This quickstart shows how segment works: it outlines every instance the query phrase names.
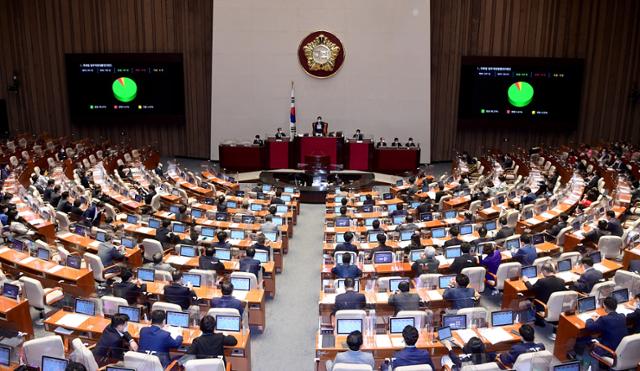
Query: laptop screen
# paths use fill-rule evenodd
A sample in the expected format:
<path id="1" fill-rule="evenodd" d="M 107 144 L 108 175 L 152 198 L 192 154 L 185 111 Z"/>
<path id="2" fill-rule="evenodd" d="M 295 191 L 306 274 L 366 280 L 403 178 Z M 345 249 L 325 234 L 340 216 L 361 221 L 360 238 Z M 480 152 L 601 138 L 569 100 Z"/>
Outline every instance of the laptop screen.
<path id="1" fill-rule="evenodd" d="M 340 233 L 336 234 L 336 242 L 339 243 L 343 243 L 345 242 L 344 237 L 344 233 Z"/>
<path id="2" fill-rule="evenodd" d="M 590 296 L 578 299 L 578 312 L 581 313 L 592 311 L 596 309 L 596 300 L 595 296 Z"/>
<path id="3" fill-rule="evenodd" d="M 176 214 L 179 213 L 180 209 L 179 206 L 173 205 L 169 208 L 170 213 Z"/>
<path id="4" fill-rule="evenodd" d="M 600 250 L 589 255 L 592 259 L 594 264 L 601 263 L 602 259 L 601 257 L 601 253 Z"/>
<path id="5" fill-rule="evenodd" d="M 37 257 L 40 259 L 48 261 L 50 257 L 50 252 L 48 249 L 42 248 L 38 248 L 37 251 Z"/>
<path id="6" fill-rule="evenodd" d="M 229 249 L 224 249 L 220 248 L 222 249 L 215 249 L 215 254 L 218 259 L 223 261 L 227 261 L 231 260 L 231 250 Z"/>
<path id="7" fill-rule="evenodd" d="M 365 220 L 365 226 L 372 226 L 374 221 L 377 219 L 373 218 L 368 218 L 366 219 Z"/>
<path id="8" fill-rule="evenodd" d="M 166 321 L 168 325 L 178 327 L 188 328 L 189 326 L 189 313 L 171 311 L 167 311 L 167 316 Z"/>
<path id="9" fill-rule="evenodd" d="M 454 279 L 455 279 L 455 275 L 446 275 L 442 276 L 439 276 L 439 288 L 441 289 L 445 289 L 449 287 L 450 282 Z"/>
<path id="10" fill-rule="evenodd" d="M 401 282 L 409 282 L 409 280 L 407 279 L 389 279 L 389 290 L 392 292 L 394 292 L 398 290 L 398 287 Z"/>
<path id="11" fill-rule="evenodd" d="M 237 202 L 233 201 L 227 201 L 227 208 L 237 208 Z"/>
<path id="12" fill-rule="evenodd" d="M 266 239 L 270 241 L 276 241 L 277 239 L 277 232 L 265 232 L 263 233 Z"/>
<path id="13" fill-rule="evenodd" d="M 343 289 L 345 288 L 344 283 L 345 279 L 338 279 L 336 282 L 336 289 Z M 360 284 L 359 280 L 354 280 L 354 291 L 359 293 L 360 287 L 359 283 Z"/>
<path id="14" fill-rule="evenodd" d="M 495 311 L 491 313 L 492 325 L 492 326 L 496 327 L 497 326 L 501 326 L 512 325 L 513 323 L 513 311 L 509 310 L 504 310 L 506 311 Z"/>
<path id="15" fill-rule="evenodd" d="M 59 358 L 51 357 L 44 355 L 42 357 L 42 364 L 41 371 L 65 371 L 68 364 L 68 360 Z"/>
<path id="16" fill-rule="evenodd" d="M 11 365 L 10 364 L 11 348 L 7 346 L 0 346 L 0 365 L 7 366 Z"/>
<path id="17" fill-rule="evenodd" d="M 205 237 L 213 238 L 215 234 L 215 230 L 216 229 L 212 228 L 203 227 L 201 230 L 201 234 Z"/>
<path id="18" fill-rule="evenodd" d="M 174 223 L 172 229 L 174 233 L 184 233 L 186 229 L 186 227 L 184 224 L 180 223 Z"/>
<path id="19" fill-rule="evenodd" d="M 155 273 L 154 269 L 142 268 L 138 268 L 137 272 L 137 276 L 139 280 L 146 282 L 153 282 L 155 277 Z"/>
<path id="20" fill-rule="evenodd" d="M 126 218 L 127 223 L 132 224 L 137 224 L 138 222 L 138 217 L 135 215 L 129 215 L 131 214 L 127 215 L 127 220 Z"/>
<path id="21" fill-rule="evenodd" d="M 397 205 L 395 204 L 391 204 L 393 205 L 388 205 L 387 207 L 387 211 L 390 212 L 398 210 L 397 209 Z"/>
<path id="22" fill-rule="evenodd" d="M 350 223 L 350 219 L 349 218 L 341 217 L 339 218 L 337 218 L 335 223 L 336 227 L 348 227 Z"/>
<path id="23" fill-rule="evenodd" d="M 537 277 L 537 266 L 526 266 L 522 268 L 522 276 L 529 278 L 533 278 Z"/>
<path id="24" fill-rule="evenodd" d="M 261 250 L 256 250 L 255 253 L 254 258 L 258 260 L 262 263 L 265 263 L 269 261 L 269 254 L 267 251 Z"/>
<path id="25" fill-rule="evenodd" d="M 421 258 L 422 253 L 424 253 L 424 250 L 422 249 L 418 249 L 420 250 L 411 250 L 410 255 L 410 261 L 413 262 Z"/>
<path id="26" fill-rule="evenodd" d="M 234 290 L 245 291 L 249 291 L 250 289 L 250 280 L 249 278 L 239 277 L 231 277 L 230 280 L 234 288 Z"/>
<path id="27" fill-rule="evenodd" d="M 390 193 L 383 193 L 383 200 L 389 200 L 393 198 L 393 195 Z"/>
<path id="28" fill-rule="evenodd" d="M 435 228 L 431 230 L 432 239 L 433 238 L 443 238 L 446 236 L 446 232 L 445 228 Z"/>
<path id="29" fill-rule="evenodd" d="M 580 361 L 573 361 L 575 362 L 570 362 L 556 365 L 554 366 L 553 371 L 580 371 Z"/>
<path id="30" fill-rule="evenodd" d="M 121 314 L 126 314 L 131 322 L 136 322 L 136 323 L 140 322 L 140 317 L 141 309 L 137 307 L 125 306 L 120 305 L 119 307 L 118 305 L 118 313 Z"/>
<path id="31" fill-rule="evenodd" d="M 627 288 L 623 288 L 623 289 L 614 290 L 611 295 L 617 302 L 619 304 L 629 301 L 629 292 Z"/>
<path id="32" fill-rule="evenodd" d="M 184 273 L 182 277 L 184 283 L 191 283 L 193 287 L 200 287 L 201 285 L 201 276 L 198 274 Z"/>
<path id="33" fill-rule="evenodd" d="M 541 244 L 545 242 L 544 238 L 544 234 L 540 233 L 536 234 L 535 233 L 532 237 L 532 244 L 536 245 Z"/>
<path id="34" fill-rule="evenodd" d="M 337 319 L 336 332 L 339 335 L 347 335 L 354 331 L 362 331 L 363 324 L 361 319 Z"/>
<path id="35" fill-rule="evenodd" d="M 392 263 L 393 261 L 393 253 L 391 252 L 376 252 L 373 257 L 374 263 L 375 264 L 381 264 Z"/>
<path id="36" fill-rule="evenodd" d="M 520 247 L 520 240 L 517 238 L 512 238 L 514 239 L 510 239 L 505 242 L 505 247 L 510 250 L 517 249 Z"/>
<path id="37" fill-rule="evenodd" d="M 194 246 L 188 245 L 181 245 L 180 250 L 180 255 L 184 257 L 195 257 L 196 255 L 196 251 Z"/>
<path id="38" fill-rule="evenodd" d="M 249 224 L 253 224 L 255 221 L 255 217 L 250 215 L 243 215 L 242 218 L 242 223 Z"/>
<path id="39" fill-rule="evenodd" d="M 558 268 L 558 272 L 561 272 L 570 271 L 572 267 L 571 259 L 562 259 L 564 260 L 559 260 L 557 263 Z"/>
<path id="40" fill-rule="evenodd" d="M 76 255 L 68 255 L 66 261 L 67 266 L 76 269 L 80 269 L 81 267 L 81 257 Z"/>
<path id="41" fill-rule="evenodd" d="M 294 187 L 284 187 L 284 193 L 294 193 L 295 191 Z"/>
<path id="42" fill-rule="evenodd" d="M 229 215 L 225 212 L 217 212 L 215 215 L 216 222 L 217 221 L 223 221 L 227 220 L 228 216 Z"/>
<path id="43" fill-rule="evenodd" d="M 497 229 L 497 225 L 495 221 L 492 221 L 485 223 L 484 227 L 489 231 L 495 230 Z"/>
<path id="44" fill-rule="evenodd" d="M 86 231 L 84 227 L 80 225 L 76 225 L 74 229 L 74 233 L 85 237 Z"/>
<path id="45" fill-rule="evenodd" d="M 276 212 L 280 214 L 281 213 L 287 213 L 288 211 L 288 207 L 285 205 L 277 205 L 276 208 Z"/>
<path id="46" fill-rule="evenodd" d="M 482 202 L 481 207 L 482 209 L 486 209 L 491 208 L 492 204 L 491 200 L 486 200 Z"/>
<path id="47" fill-rule="evenodd" d="M 77 313 L 93 316 L 95 315 L 95 302 L 90 300 L 78 299 L 76 299 L 75 304 L 75 310 L 73 310 Z"/>
<path id="48" fill-rule="evenodd" d="M 394 216 L 392 221 L 394 225 L 398 225 L 403 223 L 405 220 L 405 216 L 401 215 L 397 216 Z"/>
<path id="49" fill-rule="evenodd" d="M 444 327 L 448 327 L 452 330 L 459 330 L 466 329 L 467 325 L 466 324 L 466 315 L 445 315 L 444 314 L 442 323 Z"/>
<path id="50" fill-rule="evenodd" d="M 241 316 L 225 315 L 216 315 L 216 330 L 220 331 L 231 332 L 239 332 L 241 327 Z"/>
<path id="51" fill-rule="evenodd" d="M 124 248 L 134 248 L 136 244 L 136 241 L 132 238 L 126 237 L 122 237 L 121 240 L 122 245 L 126 247 Z"/>
<path id="52" fill-rule="evenodd" d="M 400 240 L 403 241 L 410 241 L 414 233 L 414 231 L 409 230 L 407 231 L 401 231 L 400 234 Z"/>
<path id="53" fill-rule="evenodd" d="M 444 211 L 444 219 L 452 219 L 457 217 L 457 211 L 454 210 Z"/>
<path id="54" fill-rule="evenodd" d="M 377 242 L 377 233 L 369 233 L 368 236 L 368 241 L 369 243 L 373 243 Z"/>
<path id="55" fill-rule="evenodd" d="M 415 327 L 415 317 L 389 317 L 389 328 L 391 334 L 401 334 L 406 326 L 411 326 Z"/>
<path id="56" fill-rule="evenodd" d="M 460 246 L 456 246 L 454 247 L 450 247 L 446 248 L 444 252 L 445 258 L 449 259 L 453 259 L 461 256 L 462 255 Z"/>
<path id="57" fill-rule="evenodd" d="M 96 240 L 100 242 L 105 242 L 106 240 L 106 236 L 105 232 L 97 232 L 96 235 Z"/>
<path id="58" fill-rule="evenodd" d="M 161 224 L 160 220 L 152 218 L 148 220 L 148 226 L 151 228 L 157 229 L 160 228 Z"/>
<path id="59" fill-rule="evenodd" d="M 464 225 L 460 226 L 460 235 L 467 235 L 472 233 L 473 231 L 473 226 L 469 224 Z"/>
<path id="60" fill-rule="evenodd" d="M 260 204 L 252 203 L 250 206 L 250 210 L 253 211 L 261 211 L 262 209 L 262 205 Z"/>
<path id="61" fill-rule="evenodd" d="M 3 288 L 3 296 L 13 299 L 17 299 L 19 294 L 19 286 L 12 284 L 8 283 L 4 283 Z"/>
<path id="62" fill-rule="evenodd" d="M 203 210 L 199 209 L 191 209 L 191 214 L 192 218 L 201 218 L 204 213 Z"/>
<path id="63" fill-rule="evenodd" d="M 420 220 L 423 221 L 432 221 L 433 219 L 433 214 L 431 213 L 424 213 L 420 214 Z"/>
<path id="64" fill-rule="evenodd" d="M 451 338 L 452 338 L 452 334 L 451 329 L 450 327 L 443 327 L 438 329 L 438 339 L 441 341 L 447 340 Z"/>

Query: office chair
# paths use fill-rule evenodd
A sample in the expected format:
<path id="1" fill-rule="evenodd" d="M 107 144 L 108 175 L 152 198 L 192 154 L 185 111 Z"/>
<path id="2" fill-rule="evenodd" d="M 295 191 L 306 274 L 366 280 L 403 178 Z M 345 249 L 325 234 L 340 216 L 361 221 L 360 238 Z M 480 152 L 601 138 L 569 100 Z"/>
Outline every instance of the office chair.
<path id="1" fill-rule="evenodd" d="M 211 359 L 188 360 L 184 365 L 185 371 L 220 371 L 231 370 L 231 366 L 230 363 L 225 367 L 223 360 L 218 358 L 210 358 Z"/>
<path id="2" fill-rule="evenodd" d="M 640 334 L 632 334 L 624 337 L 618 346 L 615 351 L 597 342 L 594 345 L 594 351 L 591 352 L 591 356 L 612 370 L 636 369 L 636 367 L 640 361 Z M 603 356 L 595 352 L 595 348 L 600 348 L 608 352 L 610 356 Z"/>
<path id="3" fill-rule="evenodd" d="M 53 311 L 57 310 L 51 306 L 64 298 L 64 294 L 62 288 L 58 287 L 44 289 L 40 281 L 29 277 L 24 276 L 19 278 L 19 281 L 22 285 L 25 294 L 30 306 L 38 312 L 39 318 L 36 322 L 37 325 L 43 325 L 43 318 L 45 318 Z"/>
<path id="4" fill-rule="evenodd" d="M 87 371 L 97 371 L 99 368 L 93 354 L 90 349 L 86 347 L 80 338 L 77 338 L 72 341 L 72 345 L 73 351 L 69 358 L 73 361 L 80 363 L 84 365 Z"/>
<path id="5" fill-rule="evenodd" d="M 485 291 L 485 282 L 486 268 L 482 267 L 469 267 L 462 269 L 461 274 L 466 275 L 469 279 L 469 287 L 474 288 L 477 292 L 481 293 Z"/>
<path id="6" fill-rule="evenodd" d="M 57 335 L 52 335 L 50 336 L 40 337 L 33 340 L 30 340 L 23 343 L 23 350 L 26 363 L 32 367 L 41 368 L 42 355 L 45 355 L 58 358 L 65 358 L 63 341 L 61 337 Z"/>
<path id="7" fill-rule="evenodd" d="M 598 249 L 602 254 L 604 258 L 617 260 L 621 258 L 621 253 L 623 242 L 621 237 L 617 236 L 601 236 L 598 242 Z"/>

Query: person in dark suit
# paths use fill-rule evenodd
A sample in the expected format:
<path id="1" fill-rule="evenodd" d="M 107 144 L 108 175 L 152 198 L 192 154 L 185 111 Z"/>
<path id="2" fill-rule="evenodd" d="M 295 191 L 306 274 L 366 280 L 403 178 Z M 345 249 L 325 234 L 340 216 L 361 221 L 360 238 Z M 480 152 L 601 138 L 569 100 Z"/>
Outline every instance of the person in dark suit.
<path id="1" fill-rule="evenodd" d="M 475 304 L 475 289 L 467 287 L 470 282 L 469 278 L 464 274 L 458 273 L 455 279 L 450 282 L 450 287 L 445 290 L 443 294 L 444 299 L 452 303 L 452 309 L 472 308 Z"/>
<path id="2" fill-rule="evenodd" d="M 127 348 L 133 351 L 138 351 L 138 345 L 132 337 L 126 330 L 129 317 L 125 314 L 114 314 L 111 319 L 111 323 L 103 330 L 100 338 L 92 352 L 96 361 L 100 367 L 118 361 L 122 361 L 124 357 L 124 353 Z"/>
<path id="3" fill-rule="evenodd" d="M 405 218 L 405 223 L 402 224 L 397 227 L 398 232 L 399 231 L 414 231 L 419 230 L 419 228 L 414 222 L 413 216 L 408 214 Z"/>
<path id="4" fill-rule="evenodd" d="M 232 296 L 234 288 L 231 282 L 226 281 L 221 284 L 221 290 L 222 296 L 212 298 L 210 303 L 212 308 L 228 308 L 237 309 L 242 316 L 244 309 L 244 305 L 241 300 L 237 299 Z"/>
<path id="5" fill-rule="evenodd" d="M 208 270 L 213 270 L 217 272 L 221 272 L 224 271 L 224 265 L 215 255 L 215 249 L 209 245 L 205 250 L 205 254 L 200 256 L 198 261 L 199 269 Z"/>
<path id="6" fill-rule="evenodd" d="M 537 251 L 534 245 L 531 244 L 531 234 L 525 233 L 521 235 L 520 239 L 525 245 L 521 247 L 512 255 L 513 260 L 519 262 L 524 266 L 532 265 L 537 257 Z"/>
<path id="7" fill-rule="evenodd" d="M 276 189 L 275 193 L 275 197 L 271 199 L 271 205 L 284 205 L 286 204 L 284 200 L 281 198 L 282 194 L 282 190 L 280 189 Z"/>
<path id="8" fill-rule="evenodd" d="M 458 238 L 459 234 L 459 230 L 458 226 L 452 226 L 449 230 L 449 234 L 451 237 L 450 239 L 444 242 L 444 247 L 455 246 L 461 245 L 464 241 Z"/>
<path id="9" fill-rule="evenodd" d="M 259 273 L 261 269 L 261 262 L 254 258 L 255 254 L 255 250 L 253 247 L 249 247 L 246 251 L 246 256 L 239 261 L 239 270 L 242 272 L 247 272 L 252 273 L 258 278 Z"/>
<path id="10" fill-rule="evenodd" d="M 427 246 L 424 250 L 419 259 L 415 260 L 412 266 L 412 272 L 414 272 L 414 276 L 418 278 L 421 274 L 432 273 L 438 273 L 438 268 L 440 263 L 435 257 L 435 249 L 431 246 Z"/>
<path id="11" fill-rule="evenodd" d="M 372 223 L 371 229 L 366 233 L 369 234 L 373 234 L 378 235 L 376 234 L 384 233 L 384 231 L 380 226 L 380 221 L 377 219 L 375 219 Z"/>
<path id="12" fill-rule="evenodd" d="M 55 181 L 54 179 L 49 179 L 47 182 L 47 184 L 43 194 L 43 200 L 50 203 L 51 197 L 54 191 Z"/>
<path id="13" fill-rule="evenodd" d="M 318 116 L 315 122 L 313 122 L 312 126 L 312 130 L 313 136 L 326 136 L 328 131 L 328 123 L 323 121 L 321 116 Z"/>
<path id="14" fill-rule="evenodd" d="M 126 299 L 129 305 L 133 305 L 137 304 L 139 298 L 143 296 L 146 291 L 146 284 L 141 284 L 134 279 L 134 276 L 130 269 L 123 267 L 120 270 L 120 274 L 121 282 L 114 283 L 112 287 L 114 297 L 120 297 Z"/>
<path id="15" fill-rule="evenodd" d="M 595 284 L 603 278 L 603 273 L 593 267 L 594 263 L 592 258 L 590 256 L 586 256 L 581 259 L 581 263 L 583 267 L 584 271 L 580 276 L 580 277 L 575 283 L 572 288 L 573 290 L 584 293 L 589 294 Z"/>
<path id="16" fill-rule="evenodd" d="M 569 215 L 565 213 L 564 213 L 559 216 L 559 221 L 546 232 L 553 237 L 557 237 L 561 230 L 567 227 L 568 223 Z"/>
<path id="17" fill-rule="evenodd" d="M 521 203 L 522 205 L 526 205 L 534 203 L 537 197 L 535 193 L 533 193 L 529 187 L 525 187 L 524 189 L 525 195 L 521 197 Z"/>
<path id="18" fill-rule="evenodd" d="M 447 194 L 445 190 L 444 189 L 445 187 L 443 183 L 439 182 L 437 184 L 437 190 L 435 193 L 434 197 L 434 201 L 437 203 L 439 203 L 441 198 Z"/>
<path id="19" fill-rule="evenodd" d="M 60 185 L 55 185 L 51 194 L 50 201 L 49 199 L 50 204 L 54 207 L 57 207 L 61 197 L 61 189 Z"/>
<path id="20" fill-rule="evenodd" d="M 260 135 L 255 135 L 253 142 L 254 145 L 262 146 L 264 143 L 265 142 L 261 139 Z"/>
<path id="21" fill-rule="evenodd" d="M 218 241 L 214 243 L 213 242 L 213 247 L 216 248 L 227 249 L 231 249 L 231 244 L 227 242 L 228 236 L 228 235 L 225 231 L 221 231 L 216 234 Z"/>
<path id="22" fill-rule="evenodd" d="M 191 304 L 192 300 L 196 295 L 189 283 L 187 287 L 182 284 L 182 273 L 179 271 L 173 271 L 172 274 L 172 284 L 164 286 L 164 297 L 165 301 L 171 303 L 180 305 L 183 310 L 188 309 Z"/>
<path id="23" fill-rule="evenodd" d="M 382 137 L 381 136 L 379 140 L 376 144 L 376 148 L 387 147 L 387 144 L 384 138 Z"/>
<path id="24" fill-rule="evenodd" d="M 508 227 L 508 222 L 506 217 L 502 216 L 499 220 L 501 226 L 500 230 L 496 233 L 495 239 L 498 240 L 506 238 L 512 236 L 515 232 L 513 228 L 509 226 Z"/>
<path id="25" fill-rule="evenodd" d="M 545 350 L 544 344 L 534 342 L 535 338 L 534 328 L 527 324 L 525 324 L 520 327 L 519 332 L 523 340 L 523 343 L 514 344 L 509 351 L 499 355 L 499 358 L 502 363 L 508 367 L 512 366 L 520 355 L 524 353 L 535 352 Z"/>
<path id="26" fill-rule="evenodd" d="M 277 128 L 277 131 L 274 136 L 277 139 L 282 139 L 286 137 L 286 133 L 283 132 L 282 128 L 278 127 L 280 128 Z"/>
<path id="27" fill-rule="evenodd" d="M 377 252 L 392 252 L 394 251 L 392 247 L 391 247 L 386 244 L 387 238 L 385 234 L 384 233 L 380 233 L 375 237 L 377 238 L 378 246 L 377 246 L 371 250 L 370 260 L 371 259 L 373 258 L 373 254 Z"/>
<path id="28" fill-rule="evenodd" d="M 360 129 L 356 129 L 354 136 L 353 134 L 353 139 L 359 141 L 364 140 L 364 135 L 362 134 Z"/>
<path id="29" fill-rule="evenodd" d="M 111 237 L 107 233 L 105 236 L 105 241 L 99 243 L 97 254 L 101 260 L 104 267 L 108 267 L 113 265 L 115 261 L 121 261 L 125 256 L 124 251 L 124 247 L 122 246 L 118 248 L 110 242 Z"/>
<path id="30" fill-rule="evenodd" d="M 195 355 L 197 359 L 216 358 L 221 357 L 226 365 L 226 360 L 224 356 L 224 346 L 234 346 L 238 343 L 235 337 L 214 332 L 216 325 L 216 321 L 214 317 L 209 315 L 205 315 L 200 322 L 200 328 L 202 332 L 201 336 L 193 340 L 193 341 L 187 352 L 187 354 Z"/>
<path id="31" fill-rule="evenodd" d="M 539 279 L 532 285 L 529 280 L 528 277 L 524 276 L 522 278 L 527 288 L 533 292 L 535 298 L 545 304 L 547 303 L 551 294 L 557 291 L 562 291 L 566 290 L 565 283 L 562 279 L 555 276 L 556 271 L 554 265 L 551 263 L 544 263 L 541 269 L 543 277 Z M 536 317 L 536 324 L 544 327 L 544 321 Z M 538 311 L 543 311 L 544 309 L 542 306 L 536 305 Z"/>
<path id="32" fill-rule="evenodd" d="M 146 205 L 151 205 L 153 197 L 157 194 L 155 187 L 153 184 L 150 184 L 148 188 L 148 192 L 145 194 L 144 199 Z"/>
<path id="33" fill-rule="evenodd" d="M 181 335 L 174 339 L 169 332 L 163 329 L 165 318 L 165 312 L 161 310 L 154 310 L 151 314 L 151 326 L 147 327 L 143 327 L 140 331 L 140 338 L 139 351 L 157 355 L 164 369 L 169 365 L 171 361 L 169 353 L 170 349 L 181 347 L 183 339 Z"/>
<path id="34" fill-rule="evenodd" d="M 72 208 L 72 204 L 69 200 L 69 192 L 67 191 L 62 192 L 62 193 L 58 203 L 56 207 L 56 210 L 61 212 L 68 213 L 70 212 Z"/>
<path id="35" fill-rule="evenodd" d="M 79 200 L 81 199 L 78 199 L 74 200 L 73 205 L 69 213 L 69 217 L 71 221 L 80 221 L 84 212 L 81 208 L 82 204 L 83 203 Z"/>
<path id="36" fill-rule="evenodd" d="M 462 347 L 462 354 L 459 355 L 454 351 L 450 341 L 446 340 L 442 341 L 443 345 L 447 348 L 452 364 L 451 369 L 453 371 L 460 371 L 462 367 L 467 366 L 478 365 L 495 361 L 496 355 L 494 352 L 487 352 L 487 351 L 482 340 L 474 336 L 468 340 L 468 342 Z"/>
<path id="37" fill-rule="evenodd" d="M 589 241 L 597 245 L 599 241 L 600 237 L 610 235 L 609 229 L 609 224 L 607 220 L 598 220 L 597 228 L 590 231 L 584 234 L 585 240 Z"/>
<path id="38" fill-rule="evenodd" d="M 344 282 L 345 293 L 340 294 L 335 297 L 335 302 L 334 313 L 340 310 L 357 309 L 364 309 L 366 304 L 366 299 L 365 295 L 354 291 L 355 283 L 354 278 L 346 278 Z"/>
<path id="39" fill-rule="evenodd" d="M 352 243 L 354 236 L 352 232 L 349 231 L 344 234 L 343 239 L 344 237 L 344 242 L 337 245 L 334 250 L 334 256 L 336 252 L 346 251 L 353 252 L 357 254 L 358 252 L 358 248 L 354 245 Z"/>
<path id="40" fill-rule="evenodd" d="M 407 143 L 406 141 L 405 147 L 416 147 L 416 145 L 412 137 L 409 137 Z"/>
<path id="41" fill-rule="evenodd" d="M 403 330 L 402 334 L 405 345 L 404 349 L 394 353 L 391 367 L 387 364 L 383 364 L 382 370 L 384 371 L 402 366 L 421 365 L 425 364 L 430 366 L 432 370 L 436 369 L 431 359 L 429 352 L 421 349 L 417 349 L 415 345 L 419 338 L 419 332 L 414 326 L 406 326 Z"/>
<path id="42" fill-rule="evenodd" d="M 171 227 L 171 221 L 167 219 L 163 219 L 161 227 L 156 230 L 155 239 L 160 242 L 163 246 L 163 248 L 165 244 L 169 242 L 170 238 L 171 230 L 170 225 Z"/>
<path id="43" fill-rule="evenodd" d="M 458 274 L 465 268 L 470 267 L 474 267 L 478 266 L 478 261 L 477 257 L 471 255 L 470 252 L 471 248 L 471 244 L 467 242 L 463 242 L 460 246 L 462 254 L 461 256 L 455 258 L 450 267 L 450 270 Z"/>
<path id="44" fill-rule="evenodd" d="M 483 226 L 477 230 L 479 236 L 480 237 L 472 241 L 472 243 L 475 247 L 475 251 L 477 252 L 482 250 L 483 249 L 479 249 L 479 245 L 486 242 L 490 242 L 492 239 L 488 237 L 487 236 L 488 232 L 486 228 Z"/>
<path id="45" fill-rule="evenodd" d="M 100 201 L 96 203 L 91 203 L 87 209 L 84 212 L 82 216 L 86 225 L 94 226 L 98 226 L 102 215 L 102 211 L 105 205 Z"/>
<path id="46" fill-rule="evenodd" d="M 366 196 L 365 194 L 365 200 L 363 201 L 363 205 L 375 205 L 375 202 L 372 195 L 371 194 L 367 194 Z"/>
<path id="47" fill-rule="evenodd" d="M 394 307 L 396 315 L 399 311 L 409 310 L 419 310 L 420 302 L 421 300 L 418 294 L 409 292 L 410 288 L 409 281 L 403 281 L 398 284 L 398 291 L 389 297 L 388 304 Z"/>
<path id="48" fill-rule="evenodd" d="M 614 351 L 620 343 L 623 338 L 628 334 L 626 323 L 626 318 L 624 314 L 618 313 L 616 311 L 618 303 L 613 297 L 608 297 L 603 300 L 603 306 L 607 314 L 598 318 L 595 316 L 585 322 L 587 332 L 600 333 L 599 342 L 603 345 Z M 610 356 L 606 351 L 601 348 L 596 348 L 595 352 L 603 356 Z"/>
<path id="49" fill-rule="evenodd" d="M 390 217 L 399 216 L 404 216 L 408 215 L 407 209 L 406 211 L 402 203 L 398 203 L 396 207 L 396 210 L 393 210 L 389 215 Z"/>
<path id="50" fill-rule="evenodd" d="M 361 277 L 362 273 L 360 269 L 354 264 L 351 264 L 351 254 L 346 253 L 342 255 L 342 264 L 338 264 L 332 268 L 331 272 L 338 278 L 351 278 L 355 279 Z"/>
<path id="51" fill-rule="evenodd" d="M 635 304 L 634 307 L 634 311 L 626 315 L 627 320 L 631 323 L 632 327 L 631 328 L 631 332 L 632 334 L 636 334 L 640 333 L 640 293 L 637 293 L 634 299 Z"/>
<path id="52" fill-rule="evenodd" d="M 624 230 L 621 224 L 620 220 L 617 219 L 614 211 L 613 210 L 609 210 L 606 212 L 608 225 L 607 230 L 613 235 L 621 237 L 623 235 L 624 231 Z"/>

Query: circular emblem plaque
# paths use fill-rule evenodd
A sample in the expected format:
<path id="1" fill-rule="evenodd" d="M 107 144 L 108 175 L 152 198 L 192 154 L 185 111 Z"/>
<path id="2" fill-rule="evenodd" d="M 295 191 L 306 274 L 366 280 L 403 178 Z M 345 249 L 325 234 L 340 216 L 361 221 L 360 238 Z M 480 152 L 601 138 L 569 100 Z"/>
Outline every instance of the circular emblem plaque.
<path id="1" fill-rule="evenodd" d="M 344 48 L 341 42 L 336 36 L 329 32 L 325 31 L 317 31 L 312 33 L 303 39 L 298 49 L 298 55 L 299 61 L 303 69 L 310 75 L 319 78 L 326 78 L 335 74 L 339 69 L 344 61 Z"/>

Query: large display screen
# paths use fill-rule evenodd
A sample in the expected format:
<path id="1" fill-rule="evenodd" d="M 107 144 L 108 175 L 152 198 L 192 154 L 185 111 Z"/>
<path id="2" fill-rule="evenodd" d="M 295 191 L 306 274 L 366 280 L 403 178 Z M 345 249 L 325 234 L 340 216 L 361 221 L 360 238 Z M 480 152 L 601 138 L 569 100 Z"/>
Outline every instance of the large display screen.
<path id="1" fill-rule="evenodd" d="M 66 54 L 66 62 L 68 97 L 71 121 L 78 124 L 91 123 L 126 123 L 179 124 L 184 123 L 184 97 L 182 54 L 146 53 L 147 54 Z"/>
<path id="2" fill-rule="evenodd" d="M 461 73 L 459 103 L 459 125 L 480 127 L 487 126 L 535 128 L 573 128 L 578 123 L 583 72 L 583 61 L 578 59 L 542 58 L 478 57 L 463 57 Z"/>

